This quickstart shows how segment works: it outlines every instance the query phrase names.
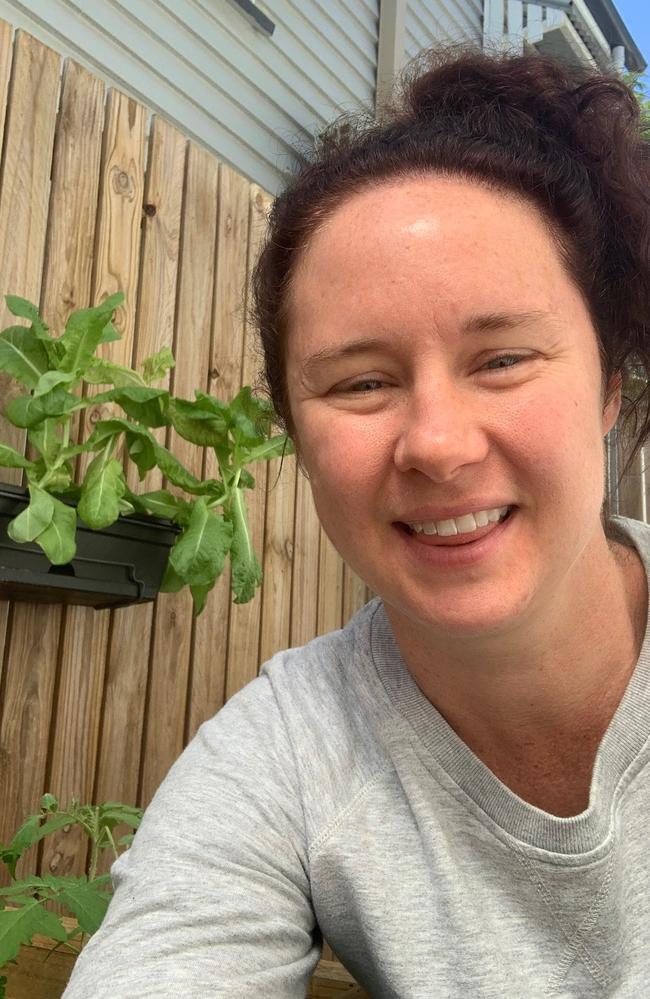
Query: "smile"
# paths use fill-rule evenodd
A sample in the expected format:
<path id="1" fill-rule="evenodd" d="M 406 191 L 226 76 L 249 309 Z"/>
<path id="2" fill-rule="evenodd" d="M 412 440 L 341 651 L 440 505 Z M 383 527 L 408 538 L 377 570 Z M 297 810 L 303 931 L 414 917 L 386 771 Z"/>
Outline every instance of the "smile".
<path id="1" fill-rule="evenodd" d="M 498 523 L 506 517 L 511 508 L 510 506 L 503 507 L 467 513 L 459 517 L 433 522 L 417 523 L 410 523 L 403 525 L 410 531 L 417 534 L 422 533 L 429 536 L 436 535 L 443 537 L 450 537 L 462 534 L 470 534 L 493 523 Z"/>

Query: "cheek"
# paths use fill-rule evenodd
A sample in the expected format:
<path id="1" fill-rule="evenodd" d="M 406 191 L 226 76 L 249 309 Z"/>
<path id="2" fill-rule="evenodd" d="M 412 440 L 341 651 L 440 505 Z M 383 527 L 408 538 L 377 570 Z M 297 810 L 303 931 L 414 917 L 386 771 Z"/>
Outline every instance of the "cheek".
<path id="1" fill-rule="evenodd" d="M 370 420 L 356 421 L 348 416 L 340 418 L 338 414 L 331 412 L 318 420 L 305 423 L 300 436 L 303 463 L 308 473 L 317 506 L 327 501 L 335 503 L 339 498 L 348 505 L 361 505 L 380 486 L 391 460 L 391 450 L 385 434 L 378 433 L 379 428 L 373 428 Z"/>

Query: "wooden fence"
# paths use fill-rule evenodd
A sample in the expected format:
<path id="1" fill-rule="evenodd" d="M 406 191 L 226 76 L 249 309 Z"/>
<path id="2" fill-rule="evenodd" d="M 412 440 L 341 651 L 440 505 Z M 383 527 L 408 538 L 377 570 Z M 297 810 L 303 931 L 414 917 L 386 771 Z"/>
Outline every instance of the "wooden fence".
<path id="1" fill-rule="evenodd" d="M 53 331 L 61 330 L 70 311 L 97 302 L 119 289 L 127 294 L 116 321 L 123 339 L 104 348 L 114 361 L 134 364 L 167 344 L 177 358 L 170 382 L 175 393 L 189 398 L 197 386 L 225 400 L 257 378 L 258 361 L 246 315 L 247 279 L 263 233 L 270 197 L 146 108 L 115 90 L 29 36 L 0 21 L 0 296 L 10 292 L 37 302 Z M 73 795 L 85 801 L 119 800 L 146 806 L 168 769 L 200 725 L 258 673 L 259 665 L 279 649 L 304 643 L 316 635 L 341 626 L 367 599 L 366 587 L 344 566 L 318 524 L 307 482 L 289 458 L 256 471 L 257 487 L 250 495 L 250 515 L 255 548 L 263 555 L 264 585 L 250 604 L 232 605 L 226 573 L 212 593 L 203 615 L 193 620 L 189 593 L 163 595 L 154 603 L 115 610 L 0 602 L 0 840 L 6 841 L 47 790 L 66 803 Z M 83 872 L 86 859 L 75 831 L 59 833 L 38 859 L 42 870 L 58 874 Z M 171 447 L 199 475 L 191 447 L 172 433 Z M 22 448 L 25 441 L 0 417 L 0 438 Z M 6 403 L 14 390 L 6 378 L 0 381 L 0 398 Z M 108 414 L 98 405 L 87 410 L 92 422 Z M 150 473 L 145 488 L 159 488 L 163 481 Z M 0 471 L 1 480 L 19 482 L 10 470 Z M 3 304 L 0 313 L 3 328 L 12 321 Z M 326 946 L 323 960 L 334 957 Z"/>

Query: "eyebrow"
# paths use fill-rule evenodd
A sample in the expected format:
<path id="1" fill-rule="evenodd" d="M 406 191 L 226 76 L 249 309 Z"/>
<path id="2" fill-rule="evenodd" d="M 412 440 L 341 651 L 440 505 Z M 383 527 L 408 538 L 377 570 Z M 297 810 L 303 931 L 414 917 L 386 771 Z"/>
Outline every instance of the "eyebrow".
<path id="1" fill-rule="evenodd" d="M 496 312 L 470 316 L 461 327 L 461 333 L 479 333 L 491 331 L 514 329 L 552 318 L 552 314 L 539 310 L 518 313 Z M 374 350 L 386 350 L 387 344 L 385 339 L 374 337 L 363 337 L 348 342 L 340 347 L 329 348 L 325 347 L 306 358 L 301 367 L 304 374 L 308 375 L 322 365 Z"/>

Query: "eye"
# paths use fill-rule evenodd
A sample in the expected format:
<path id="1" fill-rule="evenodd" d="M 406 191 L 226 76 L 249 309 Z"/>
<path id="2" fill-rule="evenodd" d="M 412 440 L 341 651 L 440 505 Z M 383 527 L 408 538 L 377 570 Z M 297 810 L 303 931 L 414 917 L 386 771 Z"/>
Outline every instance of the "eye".
<path id="1" fill-rule="evenodd" d="M 366 392 L 370 392 L 379 388 L 383 387 L 384 383 L 378 379 L 369 378 L 360 381 L 353 384 L 350 388 L 351 391 L 364 393 Z"/>
<path id="2" fill-rule="evenodd" d="M 514 367 L 519 363 L 528 359 L 528 355 L 504 354 L 493 358 L 485 364 L 485 368 L 492 371 L 499 371 Z"/>
<path id="3" fill-rule="evenodd" d="M 344 393 L 361 394 L 367 394 L 383 387 L 386 383 L 379 379 L 370 378 L 366 378 L 340 387 L 336 390 Z"/>

